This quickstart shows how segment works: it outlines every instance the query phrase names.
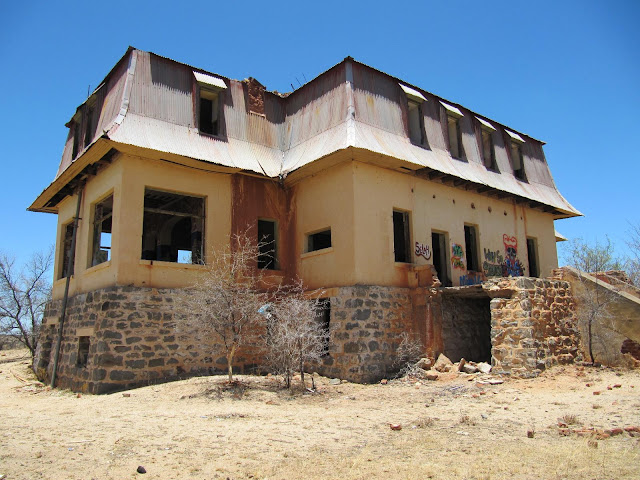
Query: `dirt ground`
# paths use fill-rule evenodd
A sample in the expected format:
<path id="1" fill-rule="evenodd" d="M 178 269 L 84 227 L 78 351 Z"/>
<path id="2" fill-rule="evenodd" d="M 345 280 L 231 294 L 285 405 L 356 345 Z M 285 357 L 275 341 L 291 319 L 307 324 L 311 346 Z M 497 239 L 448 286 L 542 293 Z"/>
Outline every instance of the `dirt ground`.
<path id="1" fill-rule="evenodd" d="M 385 385 L 331 384 L 329 379 L 316 377 L 316 393 L 283 391 L 278 378 L 239 376 L 239 385 L 229 389 L 223 377 L 202 377 L 102 396 L 82 395 L 47 388 L 36 382 L 29 369 L 25 350 L 0 352 L 0 479 L 311 479 L 635 479 L 640 478 L 640 429 L 607 437 L 603 431 L 640 425 L 640 372 L 587 367 L 555 368 L 532 380 L 506 379 L 500 384 L 485 383 L 491 376 L 447 373 L 435 381 L 393 380 Z M 390 425 L 401 425 L 401 430 L 391 430 Z M 140 465 L 147 473 L 136 473 Z"/>

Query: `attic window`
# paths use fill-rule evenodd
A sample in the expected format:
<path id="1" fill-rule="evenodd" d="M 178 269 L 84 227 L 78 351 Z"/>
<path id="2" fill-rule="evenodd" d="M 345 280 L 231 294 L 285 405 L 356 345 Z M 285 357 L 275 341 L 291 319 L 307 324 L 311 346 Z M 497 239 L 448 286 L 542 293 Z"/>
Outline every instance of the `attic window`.
<path id="1" fill-rule="evenodd" d="M 526 178 L 522 150 L 522 145 L 524 144 L 524 140 L 517 134 L 508 130 L 505 131 L 511 139 L 510 148 L 512 167 L 513 165 L 514 176 L 520 180 L 526 181 Z"/>
<path id="2" fill-rule="evenodd" d="M 220 117 L 219 95 L 222 90 L 227 88 L 225 82 L 220 78 L 198 72 L 193 72 L 198 86 L 198 128 L 201 133 L 217 136 L 219 135 Z"/>
<path id="3" fill-rule="evenodd" d="M 408 109 L 408 118 L 409 136 L 412 143 L 416 145 L 423 146 L 425 145 L 424 123 L 424 117 L 422 109 L 422 102 L 426 101 L 426 98 L 419 92 L 403 84 L 399 84 L 403 91 L 407 95 Z"/>
<path id="4" fill-rule="evenodd" d="M 202 263 L 203 259 L 204 207 L 204 198 L 160 191 L 145 188 L 142 245 L 142 260 L 151 260 L 182 263 Z"/>
<path id="5" fill-rule="evenodd" d="M 463 152 L 460 120 L 463 116 L 462 112 L 456 107 L 441 101 L 440 103 L 444 106 L 446 112 L 447 124 L 447 128 L 449 151 L 452 157 L 457 159 L 461 159 L 464 157 Z"/>
<path id="6" fill-rule="evenodd" d="M 480 125 L 480 135 L 482 156 L 486 168 L 492 170 L 497 171 L 497 166 L 495 156 L 495 151 L 493 138 L 493 134 L 496 130 L 490 123 L 478 117 L 476 117 Z"/>
<path id="7" fill-rule="evenodd" d="M 80 146 L 80 131 L 81 133 L 80 125 L 78 121 L 74 120 L 72 125 L 73 131 L 73 140 L 72 155 L 72 159 L 76 158 L 79 152 Z"/>

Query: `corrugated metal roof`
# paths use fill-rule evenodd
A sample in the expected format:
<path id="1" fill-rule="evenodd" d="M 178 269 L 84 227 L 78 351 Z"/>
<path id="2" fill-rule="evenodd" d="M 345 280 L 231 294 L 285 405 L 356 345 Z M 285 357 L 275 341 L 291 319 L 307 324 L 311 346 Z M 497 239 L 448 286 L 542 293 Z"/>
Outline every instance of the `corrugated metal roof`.
<path id="1" fill-rule="evenodd" d="M 426 98 L 418 91 L 401 83 L 399 83 L 400 87 L 404 91 L 406 95 L 419 102 L 426 101 Z"/>

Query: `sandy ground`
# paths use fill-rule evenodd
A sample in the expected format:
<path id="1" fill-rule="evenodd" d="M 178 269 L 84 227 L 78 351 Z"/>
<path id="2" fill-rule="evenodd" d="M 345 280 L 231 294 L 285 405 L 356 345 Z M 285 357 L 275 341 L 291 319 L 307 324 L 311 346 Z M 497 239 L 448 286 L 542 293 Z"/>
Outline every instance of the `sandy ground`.
<path id="1" fill-rule="evenodd" d="M 331 384 L 327 378 L 316 379 L 317 393 L 291 393 L 282 389 L 278 378 L 239 376 L 240 385 L 229 389 L 223 377 L 202 377 L 102 396 L 82 395 L 46 388 L 34 380 L 23 352 L 0 352 L 0 479 L 299 479 L 411 479 L 640 479 L 640 433 L 624 433 L 607 438 L 585 429 L 608 430 L 640 425 L 640 372 L 578 367 L 554 368 L 535 380 L 504 379 L 504 383 L 495 385 L 481 383 L 489 377 L 480 375 L 448 374 L 435 381 L 394 380 L 385 385 Z M 401 424 L 401 430 L 391 430 L 390 424 Z M 137 466 L 146 468 L 146 474 L 136 473 Z"/>

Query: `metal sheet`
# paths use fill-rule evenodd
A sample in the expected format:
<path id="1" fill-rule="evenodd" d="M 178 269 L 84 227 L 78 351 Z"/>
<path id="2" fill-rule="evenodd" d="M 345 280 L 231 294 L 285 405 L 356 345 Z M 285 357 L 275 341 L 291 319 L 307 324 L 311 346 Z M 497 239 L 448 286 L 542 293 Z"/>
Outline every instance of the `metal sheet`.
<path id="1" fill-rule="evenodd" d="M 505 131 L 512 139 L 517 141 L 521 143 L 525 143 L 524 139 L 519 135 L 518 134 L 507 129 L 505 129 Z"/>
<path id="2" fill-rule="evenodd" d="M 418 91 L 401 83 L 399 83 L 400 86 L 406 95 L 415 100 L 419 102 L 426 101 L 426 98 Z"/>
<path id="3" fill-rule="evenodd" d="M 483 127 L 487 129 L 492 131 L 496 131 L 496 129 L 492 124 L 485 120 L 477 116 L 475 118 L 479 121 L 482 126 Z"/>
<path id="4" fill-rule="evenodd" d="M 218 89 L 226 89 L 227 87 L 223 79 L 202 73 L 194 71 L 193 73 L 195 77 L 197 82 Z"/>
<path id="5" fill-rule="evenodd" d="M 440 102 L 448 112 L 454 114 L 454 115 L 459 117 L 463 117 L 463 114 L 458 108 L 443 101 L 440 101 Z"/>

